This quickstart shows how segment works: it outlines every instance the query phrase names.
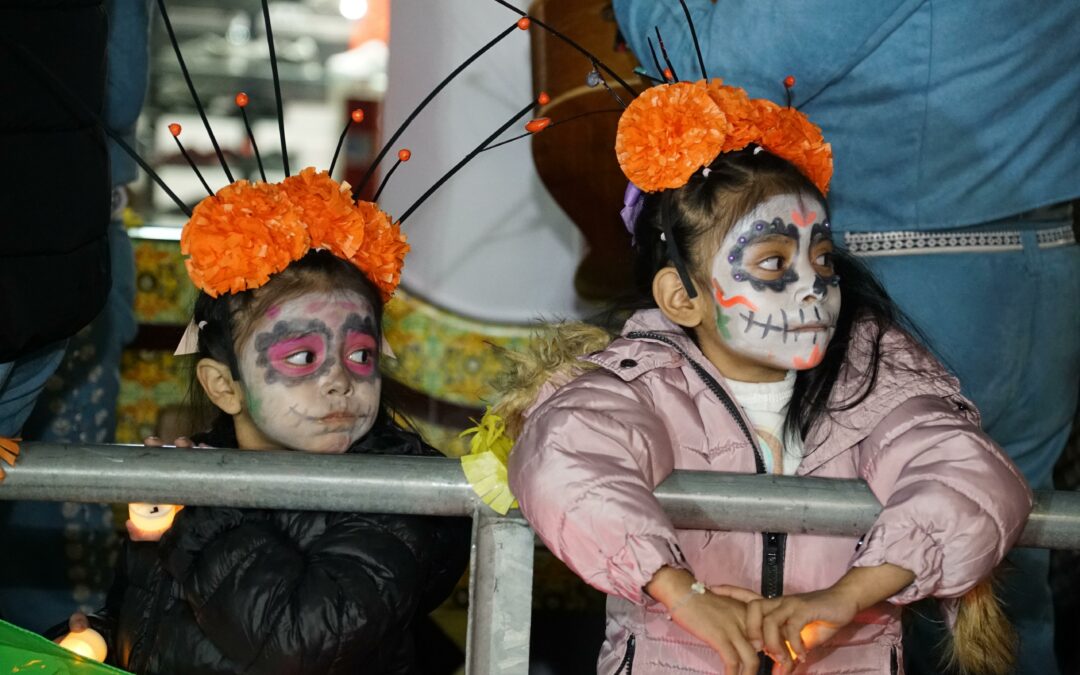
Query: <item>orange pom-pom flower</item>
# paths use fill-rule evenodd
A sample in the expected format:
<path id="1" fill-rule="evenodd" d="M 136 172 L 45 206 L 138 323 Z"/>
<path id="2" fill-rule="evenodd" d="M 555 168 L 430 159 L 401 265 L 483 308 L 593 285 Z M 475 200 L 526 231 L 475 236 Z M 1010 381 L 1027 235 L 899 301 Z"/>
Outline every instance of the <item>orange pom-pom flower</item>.
<path id="1" fill-rule="evenodd" d="M 631 182 L 645 193 L 683 186 L 695 172 L 710 163 L 721 150 L 730 127 L 725 115 L 710 97 L 702 83 L 676 83 L 652 87 L 636 98 L 620 117 L 616 141 L 616 154 L 623 172 Z"/>
<path id="2" fill-rule="evenodd" d="M 280 186 L 240 180 L 221 189 L 216 195 L 203 199 L 195 208 L 181 235 L 181 252 L 189 256 L 185 265 L 194 285 L 214 298 L 225 293 L 235 293 L 264 285 L 269 278 L 306 254 L 309 249 L 309 236 L 297 210 Z"/>
<path id="3" fill-rule="evenodd" d="M 388 215 L 371 202 L 353 202 L 349 188 L 336 182 L 325 172 L 318 172 L 309 166 L 298 174 L 284 180 L 282 186 L 301 213 L 301 218 L 310 235 L 312 249 L 325 249 L 357 266 L 379 290 L 384 301 L 391 297 L 399 283 L 405 255 L 409 249 L 404 237 Z"/>
<path id="4" fill-rule="evenodd" d="M 312 248 L 326 249 L 339 257 L 350 259 L 364 242 L 365 226 L 363 219 L 356 209 L 349 190 L 329 177 L 327 172 L 317 172 L 312 166 L 282 181 L 281 188 L 288 194 L 290 201 L 300 210 L 300 217 L 309 234 Z"/>
<path id="5" fill-rule="evenodd" d="M 709 164 L 721 153 L 741 150 L 752 143 L 791 163 L 826 195 L 832 174 L 832 147 L 825 142 L 820 129 L 794 108 L 784 108 L 766 99 L 750 99 L 743 89 L 725 85 L 717 78 L 710 82 L 682 83 L 654 86 L 635 99 L 620 118 L 616 140 L 616 154 L 626 177 L 644 193 L 684 186 L 696 171 Z"/>
<path id="6" fill-rule="evenodd" d="M 350 259 L 358 267 L 366 274 L 369 279 L 380 291 L 384 302 L 390 299 L 400 282 L 404 259 L 410 248 L 398 223 L 393 222 L 390 217 L 373 202 L 357 201 L 356 208 L 364 221 L 364 243 Z"/>
<path id="7" fill-rule="evenodd" d="M 820 128 L 809 120 L 805 114 L 793 108 L 779 106 L 771 102 L 759 103 L 761 135 L 757 143 L 769 152 L 791 163 L 803 173 L 823 194 L 827 194 L 833 171 L 832 147 L 825 141 Z"/>
<path id="8" fill-rule="evenodd" d="M 378 289 L 384 301 L 391 297 L 399 284 L 404 258 L 409 248 L 399 226 L 372 202 L 353 202 L 349 187 L 333 180 L 327 173 L 309 167 L 277 184 L 235 182 L 197 205 L 181 236 L 181 252 L 189 256 L 185 264 L 194 285 L 213 297 L 258 288 L 267 282 L 271 276 L 314 249 L 324 249 L 354 264 Z"/>
<path id="9" fill-rule="evenodd" d="M 706 91 L 710 97 L 724 113 L 730 127 L 719 152 L 729 152 L 743 149 L 757 138 L 759 134 L 757 109 L 745 91 L 741 88 L 724 85 L 720 79 L 714 79 L 706 85 Z"/>

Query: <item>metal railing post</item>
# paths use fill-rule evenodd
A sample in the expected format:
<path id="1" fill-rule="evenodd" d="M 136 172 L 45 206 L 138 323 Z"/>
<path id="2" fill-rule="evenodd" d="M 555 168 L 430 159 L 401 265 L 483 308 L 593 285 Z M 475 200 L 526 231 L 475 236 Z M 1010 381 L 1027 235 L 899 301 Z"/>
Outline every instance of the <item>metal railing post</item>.
<path id="1" fill-rule="evenodd" d="M 466 671 L 467 675 L 527 675 L 529 670 L 529 648 L 531 623 L 534 540 L 533 534 L 526 521 L 517 512 L 502 518 L 481 503 L 473 514 L 473 541 L 470 571 Z"/>

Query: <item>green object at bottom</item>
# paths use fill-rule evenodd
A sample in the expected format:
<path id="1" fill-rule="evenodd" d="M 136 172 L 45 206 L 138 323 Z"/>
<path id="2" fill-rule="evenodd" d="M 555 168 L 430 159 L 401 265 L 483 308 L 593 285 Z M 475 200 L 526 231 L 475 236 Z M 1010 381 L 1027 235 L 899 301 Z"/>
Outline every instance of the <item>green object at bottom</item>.
<path id="1" fill-rule="evenodd" d="M 126 672 L 103 664 L 86 659 L 67 650 L 39 635 L 0 620 L 0 675 L 20 673 L 39 675 L 74 675 L 121 674 Z"/>

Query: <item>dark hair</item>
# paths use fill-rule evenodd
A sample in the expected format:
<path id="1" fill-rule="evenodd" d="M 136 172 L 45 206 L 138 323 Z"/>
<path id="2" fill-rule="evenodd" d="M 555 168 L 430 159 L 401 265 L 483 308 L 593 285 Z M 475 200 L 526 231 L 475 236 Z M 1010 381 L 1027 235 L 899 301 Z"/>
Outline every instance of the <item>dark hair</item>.
<path id="1" fill-rule="evenodd" d="M 198 429 L 208 426 L 215 437 L 229 439 L 236 444 L 232 418 L 212 404 L 195 377 L 195 365 L 201 358 L 209 358 L 228 365 L 234 379 L 241 380 L 236 352 L 238 347 L 248 336 L 253 325 L 252 317 L 262 316 L 271 305 L 310 291 L 354 290 L 370 302 L 374 311 L 377 326 L 381 324 L 383 302 L 377 289 L 357 267 L 327 251 L 312 251 L 269 279 L 267 283 L 256 289 L 213 297 L 201 292 L 195 302 L 193 321 L 199 326 L 198 351 L 193 361 L 189 394 Z M 376 427 L 393 419 L 387 406 L 380 402 L 380 411 L 375 423 Z"/>
<path id="2" fill-rule="evenodd" d="M 684 187 L 646 195 L 635 229 L 635 274 L 637 307 L 657 307 L 652 295 L 652 280 L 660 269 L 673 265 L 669 243 L 661 238 L 666 229 L 679 256 L 688 263 L 687 273 L 701 292 L 702 282 L 698 280 L 709 262 L 704 258 L 714 251 L 731 227 L 757 205 L 773 196 L 798 192 L 820 200 L 828 212 L 828 204 L 821 192 L 791 164 L 753 145 L 741 151 L 721 154 L 710 165 L 708 175 L 697 171 Z M 897 326 L 919 335 L 866 266 L 838 244 L 833 256 L 843 298 L 835 332 L 821 363 L 814 368 L 798 372 L 785 423 L 785 432 L 797 430 L 802 438 L 825 414 L 855 407 L 874 389 L 883 357 L 882 339 L 887 329 Z M 870 366 L 863 374 L 855 395 L 833 404 L 830 399 L 852 340 L 855 324 L 865 322 L 872 324 L 875 334 L 871 342 Z"/>

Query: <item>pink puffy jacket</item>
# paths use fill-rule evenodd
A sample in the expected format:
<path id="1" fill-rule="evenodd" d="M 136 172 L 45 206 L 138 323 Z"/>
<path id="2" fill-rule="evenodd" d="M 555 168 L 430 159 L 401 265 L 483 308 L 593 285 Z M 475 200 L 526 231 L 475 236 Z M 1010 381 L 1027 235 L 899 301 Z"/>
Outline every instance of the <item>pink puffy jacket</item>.
<path id="1" fill-rule="evenodd" d="M 994 569 L 1018 536 L 1031 508 L 1031 493 L 1016 468 L 979 428 L 978 414 L 940 364 L 898 330 L 884 336 L 886 355 L 874 391 L 856 408 L 832 416 L 810 431 L 798 475 L 864 479 L 885 508 L 863 539 L 806 535 L 778 535 L 772 542 L 761 533 L 676 530 L 651 493 L 674 469 L 755 473 L 756 453 L 735 419 L 690 365 L 691 358 L 723 385 L 723 379 L 688 337 L 656 309 L 636 313 L 609 347 L 584 359 L 601 366 L 558 388 L 547 384 L 529 412 L 510 459 L 510 483 L 523 512 L 547 546 L 589 584 L 608 594 L 606 636 L 597 665 L 600 675 L 723 673 L 718 654 L 665 618 L 665 609 L 642 590 L 662 565 L 685 567 L 707 585 L 730 584 L 761 591 L 764 577 L 772 569 L 771 590 L 790 594 L 827 588 L 852 567 L 892 563 L 915 572 L 915 582 L 895 597 L 863 613 L 799 667 L 797 674 L 901 673 L 899 606 L 927 596 L 954 597 L 964 593 Z M 851 371 L 867 365 L 866 339 L 853 339 L 849 360 L 834 391 L 834 400 L 845 400 L 856 384 Z"/>

